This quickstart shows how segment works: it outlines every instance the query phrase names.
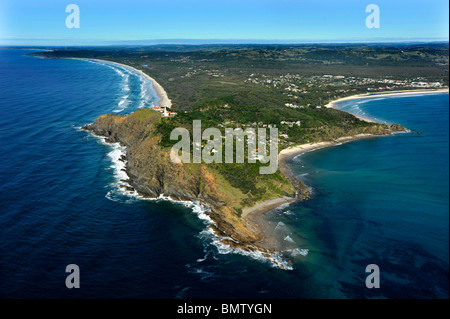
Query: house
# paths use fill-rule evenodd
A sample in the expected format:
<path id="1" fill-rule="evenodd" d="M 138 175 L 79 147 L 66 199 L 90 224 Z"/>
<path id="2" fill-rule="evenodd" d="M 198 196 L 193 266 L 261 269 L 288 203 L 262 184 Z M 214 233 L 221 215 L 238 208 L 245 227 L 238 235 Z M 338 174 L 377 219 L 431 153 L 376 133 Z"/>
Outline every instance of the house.
<path id="1" fill-rule="evenodd" d="M 167 111 L 167 109 L 165 106 L 164 109 L 161 111 L 159 112 L 161 112 L 163 117 L 174 117 L 177 113 L 175 112 Z"/>
<path id="2" fill-rule="evenodd" d="M 251 153 L 251 155 L 249 157 L 250 160 L 257 160 L 264 159 L 264 156 L 263 155 L 259 155 L 260 150 L 259 148 L 255 148 Z"/>

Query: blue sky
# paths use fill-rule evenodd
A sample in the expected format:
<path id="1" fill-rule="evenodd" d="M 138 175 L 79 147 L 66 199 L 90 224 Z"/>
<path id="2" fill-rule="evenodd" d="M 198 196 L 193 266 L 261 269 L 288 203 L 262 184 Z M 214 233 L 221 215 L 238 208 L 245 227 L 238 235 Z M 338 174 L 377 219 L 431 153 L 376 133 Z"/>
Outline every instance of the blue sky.
<path id="1" fill-rule="evenodd" d="M 0 44 L 25 45 L 67 45 L 104 44 L 129 40 L 192 39 L 222 39 L 259 40 L 337 42 L 362 41 L 423 40 L 431 39 L 448 40 L 449 34 L 448 0 L 438 0 L 367 0 L 345 0 L 341 1 L 321 0 L 310 1 L 296 0 L 219 0 L 128 0 L 124 1 L 110 0 L 0 0 Z M 72 3 L 80 7 L 80 29 L 68 29 L 65 24 L 66 16 L 65 7 Z M 366 28 L 365 21 L 368 15 L 365 11 L 366 6 L 373 3 L 380 7 L 380 29 Z"/>

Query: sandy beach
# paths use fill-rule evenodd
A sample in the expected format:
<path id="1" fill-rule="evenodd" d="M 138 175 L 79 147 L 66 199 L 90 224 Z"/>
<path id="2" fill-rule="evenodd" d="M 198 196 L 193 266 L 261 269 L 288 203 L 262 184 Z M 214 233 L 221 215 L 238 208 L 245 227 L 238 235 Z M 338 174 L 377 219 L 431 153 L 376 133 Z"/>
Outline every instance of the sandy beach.
<path id="1" fill-rule="evenodd" d="M 328 147 L 339 145 L 348 142 L 368 138 L 375 137 L 375 135 L 369 134 L 357 134 L 359 135 L 342 137 L 332 141 L 317 142 L 297 145 L 281 150 L 278 156 L 278 163 L 280 171 L 288 178 L 295 178 L 286 163 L 288 159 L 301 154 Z M 268 212 L 284 204 L 289 204 L 296 200 L 295 198 L 285 196 L 280 198 L 259 202 L 252 207 L 243 209 L 242 218 L 248 223 L 253 223 L 257 224 L 263 233 L 267 223 L 264 221 L 263 217 L 264 213 Z M 407 91 L 393 91 L 355 95 L 342 98 L 332 101 L 325 106 L 329 108 L 335 108 L 337 102 L 367 98 L 378 98 L 381 96 L 399 96 L 404 95 L 427 94 L 448 92 L 450 90 L 448 89 L 413 90 Z M 375 121 L 364 117 L 356 116 L 362 120 L 375 123 Z"/>
<path id="2" fill-rule="evenodd" d="M 254 205 L 255 206 L 245 208 L 243 209 L 241 217 L 244 222 L 248 227 L 254 231 L 263 235 L 263 239 L 257 243 L 258 245 L 271 250 L 276 249 L 276 243 L 275 238 L 269 235 L 271 230 L 271 223 L 264 219 L 264 214 L 281 206 L 285 204 L 289 204 L 295 201 L 296 199 L 292 197 L 285 196 L 273 199 L 259 202 Z"/>
<path id="3" fill-rule="evenodd" d="M 354 136 L 341 137 L 333 141 L 329 141 L 303 144 L 290 147 L 281 151 L 278 156 L 279 169 L 287 178 L 296 178 L 287 164 L 287 160 L 300 154 L 338 145 L 348 142 L 373 137 L 376 135 L 368 134 L 359 134 Z M 270 228 L 270 224 L 264 219 L 264 214 L 277 208 L 282 205 L 291 203 L 298 200 L 296 197 L 283 196 L 283 197 L 262 201 L 255 204 L 254 206 L 243 209 L 241 217 L 249 226 L 253 225 L 257 225 L 259 231 L 263 234 L 267 233 L 268 228 Z M 268 238 L 268 236 L 264 236 L 264 239 L 259 243 L 264 247 L 269 248 L 273 248 L 274 245 L 273 238 Z"/>
<path id="4" fill-rule="evenodd" d="M 405 95 L 428 94 L 432 94 L 442 92 L 442 93 L 449 92 L 449 88 L 444 88 L 442 89 L 420 89 L 416 90 L 394 91 L 386 91 L 374 93 L 370 93 L 355 95 L 350 96 L 337 99 L 332 101 L 325 105 L 325 107 L 330 108 L 336 108 L 336 104 L 340 102 L 351 100 L 366 98 L 378 98 L 382 96 L 400 96 Z M 372 120 L 363 118 L 368 121 L 373 122 Z"/>
<path id="5" fill-rule="evenodd" d="M 286 175 L 290 174 L 290 169 L 286 165 L 287 160 L 295 156 L 308 152 L 324 148 L 343 144 L 344 143 L 361 139 L 373 137 L 376 135 L 368 134 L 357 134 L 359 135 L 342 137 L 332 141 L 317 142 L 297 145 L 279 151 L 278 160 L 280 170 Z M 252 207 L 243 209 L 242 217 L 246 218 L 253 214 L 260 212 L 266 212 L 284 204 L 289 203 L 295 200 L 294 198 L 286 196 L 283 197 L 260 202 L 259 202 Z"/>
<path id="6" fill-rule="evenodd" d="M 343 137 L 337 139 L 333 141 L 329 141 L 310 143 L 298 145 L 284 149 L 279 152 L 278 161 L 280 163 L 284 163 L 288 159 L 294 156 L 308 152 L 323 148 L 337 145 L 341 145 L 343 143 L 361 139 L 364 138 L 372 137 L 375 135 L 369 134 L 357 134 L 359 135 Z"/>
<path id="7" fill-rule="evenodd" d="M 248 218 L 250 215 L 260 211 L 266 211 L 272 207 L 274 207 L 272 209 L 284 204 L 292 202 L 294 198 L 286 196 L 284 196 L 284 197 L 272 199 L 270 200 L 259 202 L 252 207 L 243 208 L 241 217 L 244 218 Z"/>
<path id="8" fill-rule="evenodd" d="M 152 82 L 153 87 L 155 90 L 160 100 L 157 104 L 161 107 L 164 107 L 171 108 L 172 104 L 170 99 L 168 97 L 167 93 L 161 85 L 154 79 L 142 71 L 131 66 L 111 61 L 98 59 L 88 59 L 78 58 L 74 58 L 72 59 L 83 60 L 87 60 L 105 62 L 114 64 L 129 68 L 144 76 L 147 79 Z"/>

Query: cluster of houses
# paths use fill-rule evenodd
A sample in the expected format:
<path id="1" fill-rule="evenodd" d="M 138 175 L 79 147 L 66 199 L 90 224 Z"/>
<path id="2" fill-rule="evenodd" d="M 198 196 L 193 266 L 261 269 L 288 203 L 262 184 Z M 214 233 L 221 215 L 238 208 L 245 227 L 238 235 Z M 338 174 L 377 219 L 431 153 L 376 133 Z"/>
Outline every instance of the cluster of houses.
<path id="1" fill-rule="evenodd" d="M 439 82 L 425 82 L 419 81 L 421 82 L 413 82 L 412 81 L 411 86 L 416 87 L 421 87 L 430 88 L 428 87 L 437 88 L 441 88 L 442 86 L 443 85 Z"/>
<path id="2" fill-rule="evenodd" d="M 298 105 L 291 103 L 286 103 L 285 106 L 293 108 L 304 108 L 304 106 L 302 105 Z"/>
<path id="3" fill-rule="evenodd" d="M 288 121 L 281 121 L 280 124 L 283 125 L 288 125 L 289 127 L 293 127 L 295 125 L 299 126 L 301 125 L 301 121 L 292 122 Z"/>
<path id="4" fill-rule="evenodd" d="M 204 73 L 210 76 L 215 77 L 224 77 L 223 71 L 217 70 L 211 70 L 207 69 L 197 68 L 190 67 L 188 72 L 184 75 L 181 76 L 181 78 L 187 77 L 191 77 L 198 74 Z M 172 60 L 175 61 L 181 61 L 179 60 Z M 182 61 L 180 62 L 185 62 L 183 61 Z"/>
<path id="5" fill-rule="evenodd" d="M 245 124 L 237 123 L 234 121 L 226 121 L 221 124 L 218 124 L 219 127 L 228 127 L 230 126 L 238 128 L 241 127 L 254 127 L 271 128 L 275 128 L 278 126 L 275 124 L 265 124 L 262 122 L 254 122 L 250 124 Z M 282 125 L 286 125 L 290 127 L 292 127 L 295 125 L 299 127 L 301 126 L 301 122 L 300 120 L 296 121 L 284 121 L 284 120 L 279 123 Z"/>
<path id="6" fill-rule="evenodd" d="M 445 86 L 440 82 L 434 82 L 428 81 L 424 78 L 406 79 L 401 80 L 386 78 L 379 78 L 359 77 L 339 75 L 327 75 L 305 76 L 297 74 L 289 74 L 277 76 L 251 74 L 244 82 L 248 83 L 248 82 L 261 85 L 268 87 L 282 87 L 287 91 L 293 93 L 299 93 L 303 94 L 307 93 L 306 89 L 315 86 L 319 86 L 320 87 L 324 85 L 341 86 L 349 85 L 350 86 L 364 86 L 372 84 L 387 84 L 392 86 L 390 87 L 376 88 L 376 90 L 382 89 L 409 88 L 419 87 L 420 88 L 440 88 Z"/>
<path id="7" fill-rule="evenodd" d="M 245 132 L 248 136 L 255 136 L 255 131 L 250 130 L 246 131 L 245 129 L 246 127 L 251 128 L 251 127 L 256 128 L 275 128 L 278 126 L 275 124 L 265 124 L 262 122 L 254 122 L 250 124 L 241 124 L 234 121 L 225 121 L 217 126 L 224 128 L 226 127 L 243 128 Z M 297 126 L 300 127 L 301 125 L 301 121 L 284 121 L 284 120 L 280 122 L 280 131 L 278 135 L 278 142 L 283 145 L 288 144 L 288 140 L 289 136 L 286 132 L 287 130 L 286 126 L 291 127 Z M 261 156 L 255 153 L 252 159 L 259 160 Z M 248 142 L 250 145 L 255 144 L 250 139 Z M 237 137 L 238 140 L 242 142 L 241 137 Z M 222 136 L 223 140 L 226 136 Z M 270 138 L 267 135 L 266 139 Z M 283 128 L 284 125 L 284 130 Z"/>
<path id="8" fill-rule="evenodd" d="M 234 121 L 226 121 L 222 123 L 224 124 L 218 124 L 218 126 L 223 127 L 231 126 L 238 127 L 267 127 L 271 128 L 272 127 L 276 127 L 276 125 L 274 124 L 265 124 L 261 122 L 255 122 L 247 124 L 244 124 L 238 123 Z"/>

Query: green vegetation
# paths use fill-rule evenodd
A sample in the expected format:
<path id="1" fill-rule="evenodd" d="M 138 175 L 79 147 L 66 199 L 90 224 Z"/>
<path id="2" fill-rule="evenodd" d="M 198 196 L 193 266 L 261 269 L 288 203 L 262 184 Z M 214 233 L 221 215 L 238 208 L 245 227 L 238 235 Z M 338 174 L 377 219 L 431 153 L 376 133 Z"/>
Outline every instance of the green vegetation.
<path id="1" fill-rule="evenodd" d="M 170 140 L 170 132 L 177 127 L 184 127 L 191 131 L 192 120 L 202 120 L 202 127 L 217 127 L 223 132 L 226 127 L 243 129 L 275 126 L 284 137 L 280 139 L 280 148 L 286 147 L 292 144 L 331 140 L 341 137 L 363 133 L 381 134 L 386 133 L 386 126 L 362 121 L 347 113 L 322 107 L 328 102 L 339 97 L 363 93 L 394 90 L 405 90 L 421 87 L 448 87 L 449 43 L 427 44 L 351 45 L 213 45 L 193 46 L 170 45 L 133 48 L 91 48 L 33 53 L 37 55 L 55 58 L 74 57 L 102 59 L 122 63 L 142 70 L 157 80 L 166 90 L 178 115 L 173 118 L 162 118 L 156 125 L 156 135 L 160 136 L 159 145 L 165 149 L 177 142 Z M 207 167 L 214 173 L 223 192 L 234 194 L 241 204 L 235 206 L 236 212 L 260 200 L 276 197 L 294 192 L 292 186 L 279 171 L 271 175 L 259 175 L 260 164 L 257 160 L 256 164 L 212 164 Z M 150 110 L 138 110 L 136 117 L 141 123 L 157 113 Z M 204 183 L 200 180 L 199 191 L 203 191 Z"/>
<path id="2" fill-rule="evenodd" d="M 151 118 L 155 118 L 159 117 L 157 113 L 156 114 L 153 110 L 146 108 L 142 108 L 144 109 L 138 109 L 135 113 L 137 121 L 144 122 Z"/>
<path id="3" fill-rule="evenodd" d="M 278 108 L 290 101 L 282 87 L 271 88 L 247 81 L 250 75 L 276 77 L 289 75 L 299 75 L 308 81 L 308 77 L 328 75 L 363 78 L 442 82 L 443 85 L 448 85 L 448 69 L 449 53 L 448 42 L 435 44 L 339 45 L 203 45 L 199 46 L 181 45 L 172 45 L 129 48 L 114 47 L 110 48 L 74 50 L 34 53 L 38 55 L 52 57 L 79 57 L 103 59 L 123 63 L 141 69 L 156 79 L 167 90 L 176 110 L 189 110 L 195 106 L 216 100 L 232 98 L 241 105 L 257 105 L 263 108 Z M 370 85 L 340 85 L 323 83 L 314 83 L 308 89 L 309 93 L 302 95 L 301 104 L 321 105 L 335 96 L 342 96 L 362 92 L 366 93 Z M 350 91 L 338 93 L 343 87 Z"/>

